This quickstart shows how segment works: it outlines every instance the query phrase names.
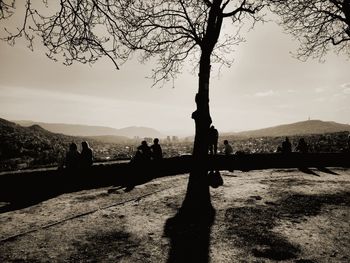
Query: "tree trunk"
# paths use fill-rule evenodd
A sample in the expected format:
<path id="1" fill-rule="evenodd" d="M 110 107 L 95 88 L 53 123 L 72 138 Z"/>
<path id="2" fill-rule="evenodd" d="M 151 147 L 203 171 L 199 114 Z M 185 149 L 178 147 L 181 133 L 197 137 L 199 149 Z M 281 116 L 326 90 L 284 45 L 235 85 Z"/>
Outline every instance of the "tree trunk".
<path id="1" fill-rule="evenodd" d="M 209 213 L 213 209 L 211 204 L 209 188 L 207 164 L 208 162 L 208 133 L 211 122 L 209 107 L 209 91 L 210 67 L 210 56 L 211 52 L 202 51 L 199 70 L 199 85 L 198 92 L 196 95 L 195 100 L 197 107 L 196 111 L 191 114 L 195 122 L 195 135 L 193 153 L 193 166 L 190 175 L 185 199 L 183 205 L 183 209 L 187 209 L 198 216 Z"/>
<path id="2" fill-rule="evenodd" d="M 345 16 L 345 20 L 347 25 L 347 29 L 346 27 L 345 31 L 350 38 L 350 1 L 344 1 L 343 4 L 343 11 Z"/>
<path id="3" fill-rule="evenodd" d="M 195 122 L 195 136 L 193 154 L 193 166 L 190 175 L 185 199 L 182 208 L 188 210 L 195 217 L 203 215 L 207 217 L 214 210 L 211 204 L 209 188 L 208 171 L 207 165 L 208 163 L 208 143 L 209 127 L 212 122 L 209 109 L 209 91 L 210 69 L 211 68 L 210 61 L 212 52 L 218 40 L 220 34 L 222 22 L 222 11 L 220 8 L 222 0 L 213 0 L 209 13 L 206 34 L 203 39 L 201 45 L 201 51 L 202 51 L 199 64 L 199 85 L 195 100 L 197 107 L 196 111 L 191 114 Z"/>

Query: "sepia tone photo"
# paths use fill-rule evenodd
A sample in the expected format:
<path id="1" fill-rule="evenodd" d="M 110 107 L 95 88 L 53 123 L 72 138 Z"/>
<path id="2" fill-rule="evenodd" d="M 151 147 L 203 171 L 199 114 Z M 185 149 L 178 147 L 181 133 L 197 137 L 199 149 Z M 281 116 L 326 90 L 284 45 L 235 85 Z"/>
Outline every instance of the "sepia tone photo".
<path id="1" fill-rule="evenodd" d="M 0 0 L 0 262 L 147 262 L 190 263 L 273 262 L 310 263 L 350 262 L 350 0 L 83 0 Z"/>

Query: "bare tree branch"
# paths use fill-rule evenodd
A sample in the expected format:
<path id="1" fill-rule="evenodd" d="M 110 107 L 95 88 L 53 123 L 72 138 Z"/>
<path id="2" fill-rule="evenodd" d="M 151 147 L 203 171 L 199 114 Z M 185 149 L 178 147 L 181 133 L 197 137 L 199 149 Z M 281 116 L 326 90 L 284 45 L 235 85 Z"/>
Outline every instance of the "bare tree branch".
<path id="1" fill-rule="evenodd" d="M 322 59 L 331 48 L 336 52 L 345 54 L 346 56 L 350 56 L 350 0 L 272 0 L 267 0 L 271 5 L 271 10 L 281 16 L 281 23 L 287 32 L 292 34 L 295 38 L 299 40 L 301 44 L 296 56 L 305 61 L 308 57 L 313 57 Z"/>
<path id="2" fill-rule="evenodd" d="M 8 18 L 12 16 L 14 12 L 14 7 L 15 0 L 8 1 L 4 0 L 0 0 L 0 20 Z"/>
<path id="3" fill-rule="evenodd" d="M 154 69 L 152 78 L 156 84 L 175 78 L 179 72 L 185 59 L 196 56 L 204 46 L 215 50 L 215 61 L 227 65 L 233 62 L 227 58 L 228 49 L 233 47 L 242 40 L 236 32 L 229 36 L 225 35 L 220 37 L 221 26 L 225 17 L 231 17 L 233 23 L 240 23 L 245 13 L 257 20 L 256 12 L 262 8 L 262 3 L 258 4 L 253 1 L 244 0 L 236 1 L 208 0 L 146 1 L 138 0 L 134 1 L 122 0 L 117 1 L 99 0 L 62 0 L 54 4 L 43 1 L 26 0 L 25 11 L 22 24 L 14 31 L 7 30 L 7 35 L 3 39 L 13 45 L 18 38 L 24 37 L 27 41 L 29 48 L 33 48 L 35 36 L 40 36 L 47 49 L 47 56 L 55 61 L 63 59 L 65 65 L 69 65 L 76 61 L 91 64 L 103 57 L 109 58 L 118 70 L 119 64 L 124 63 L 132 53 L 138 50 L 142 51 L 140 59 L 145 62 L 152 57 L 158 57 L 158 66 Z M 0 0 L 0 19 L 10 19 L 16 5 L 23 4 L 18 1 L 14 0 L 8 2 Z M 224 13 L 224 8 L 231 8 L 230 12 Z"/>

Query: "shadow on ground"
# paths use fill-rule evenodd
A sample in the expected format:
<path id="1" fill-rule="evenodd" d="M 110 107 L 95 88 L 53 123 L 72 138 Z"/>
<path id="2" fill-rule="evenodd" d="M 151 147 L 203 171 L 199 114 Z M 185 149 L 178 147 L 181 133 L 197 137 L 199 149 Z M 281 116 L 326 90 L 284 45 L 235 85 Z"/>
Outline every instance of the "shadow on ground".
<path id="1" fill-rule="evenodd" d="M 121 231 L 117 231 L 113 232 L 109 232 L 97 233 L 95 235 L 91 236 L 85 240 L 73 243 L 75 252 L 69 258 L 68 262 L 111 262 L 120 260 L 122 258 L 127 258 L 131 256 L 134 252 L 138 250 L 140 242 L 137 238 L 130 235 L 129 233 Z"/>
<path id="2" fill-rule="evenodd" d="M 114 173 L 111 171 L 103 171 L 102 175 L 93 171 L 81 171 L 77 172 L 73 171 L 53 171 L 45 176 L 41 174 L 35 175 L 31 174 L 27 179 L 25 175 L 20 178 L 11 178 L 8 188 L 2 190 L 0 194 L 0 201 L 6 204 L 0 208 L 0 213 L 20 209 L 34 205 L 62 194 L 109 186 L 117 186 L 120 188 L 125 188 L 125 191 L 131 191 L 136 185 L 140 185 L 150 181 L 157 176 L 162 176 L 159 174 L 155 175 L 150 171 L 143 169 L 142 172 L 134 169 L 125 169 L 125 171 Z"/>
<path id="3" fill-rule="evenodd" d="M 192 165 L 192 156 L 181 156 L 179 157 L 166 158 L 158 162 L 154 161 L 144 164 L 138 164 L 132 168 L 128 163 L 95 165 L 89 170 L 74 172 L 61 171 L 52 169 L 37 171 L 18 172 L 5 174 L 0 174 L 0 213 L 23 208 L 36 204 L 64 193 L 109 186 L 111 185 L 125 187 L 126 191 L 131 191 L 136 185 L 145 183 L 155 178 L 170 175 L 188 173 Z M 292 153 L 288 155 L 280 154 L 253 154 L 233 155 L 229 156 L 219 155 L 211 156 L 207 165 L 207 170 L 240 170 L 245 171 L 257 169 L 280 168 L 307 167 L 321 167 L 325 166 L 342 167 L 349 167 L 349 153 L 306 154 Z M 319 175 L 306 168 L 304 172 L 315 175 Z M 321 171 L 330 173 L 330 171 L 324 169 Z"/>
<path id="4" fill-rule="evenodd" d="M 210 261 L 209 253 L 211 234 L 211 228 L 215 220 L 216 212 L 212 205 L 208 183 L 209 179 L 202 175 L 207 173 L 204 169 L 191 172 L 187 188 L 187 191 L 181 206 L 174 217 L 168 218 L 164 226 L 163 235 L 170 240 L 170 246 L 167 263 L 190 262 L 197 262 L 206 263 Z"/>
<path id="5" fill-rule="evenodd" d="M 228 238 L 233 238 L 239 242 L 248 252 L 252 253 L 255 257 L 273 260 L 288 260 L 297 259 L 301 249 L 299 246 L 288 241 L 288 238 L 272 230 L 278 225 L 280 220 L 287 220 L 297 223 L 310 217 L 320 214 L 323 205 L 350 206 L 350 192 L 340 192 L 335 194 L 315 195 L 290 195 L 279 200 L 273 203 L 271 202 L 266 205 L 262 205 L 228 208 L 225 213 L 225 219 L 228 225 L 227 232 Z M 304 260 L 298 262 L 313 262 L 308 260 Z"/>
<path id="6" fill-rule="evenodd" d="M 89 169 L 72 171 L 66 170 L 57 170 L 37 171 L 0 175 L 0 204 L 4 204 L 0 208 L 0 213 L 25 208 L 55 197 L 61 194 L 103 187 L 112 186 L 123 188 L 127 192 L 133 190 L 135 186 L 143 184 L 148 182 L 155 178 L 176 174 L 182 174 L 188 165 L 182 166 L 176 165 L 177 160 L 167 160 L 161 163 L 150 162 L 133 164 L 124 163 L 116 165 L 98 165 L 94 166 Z"/>
<path id="7" fill-rule="evenodd" d="M 303 173 L 311 175 L 320 176 L 320 175 L 316 173 L 312 170 L 306 167 L 301 167 L 303 168 L 299 168 L 299 171 L 303 172 Z"/>
<path id="8" fill-rule="evenodd" d="M 170 248 L 168 256 L 168 263 L 183 262 L 198 262 L 205 263 L 209 262 L 209 254 L 210 240 L 211 226 L 213 225 L 215 218 L 215 211 L 214 209 L 202 216 L 199 216 L 189 212 L 181 212 L 181 208 L 178 213 L 174 217 L 167 220 L 164 229 L 164 235 L 170 239 Z"/>

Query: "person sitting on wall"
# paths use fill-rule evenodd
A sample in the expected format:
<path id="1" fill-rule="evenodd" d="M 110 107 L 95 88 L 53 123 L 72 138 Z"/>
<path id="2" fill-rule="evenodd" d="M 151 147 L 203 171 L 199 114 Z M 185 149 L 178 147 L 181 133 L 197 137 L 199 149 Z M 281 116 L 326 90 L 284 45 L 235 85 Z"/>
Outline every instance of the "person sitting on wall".
<path id="1" fill-rule="evenodd" d="M 228 140 L 224 140 L 224 153 L 225 155 L 229 155 L 233 154 L 233 149 L 231 145 L 229 144 Z"/>
<path id="2" fill-rule="evenodd" d="M 304 139 L 305 138 L 300 138 L 300 139 L 296 148 L 297 151 L 301 153 L 307 153 L 308 151 L 308 146 Z"/>
<path id="3" fill-rule="evenodd" d="M 81 165 L 83 168 L 90 167 L 92 166 L 93 162 L 93 152 L 91 148 L 89 147 L 88 142 L 85 141 L 81 143 L 82 147 L 82 150 L 80 156 Z"/>
<path id="4" fill-rule="evenodd" d="M 286 136 L 285 141 L 282 142 L 282 146 L 281 151 L 283 153 L 291 153 L 292 149 L 292 146 L 290 142 L 288 136 L 287 138 Z"/>
<path id="5" fill-rule="evenodd" d="M 161 160 L 163 156 L 162 155 L 162 150 L 160 145 L 159 144 L 159 139 L 157 138 L 155 138 L 153 142 L 155 143 L 150 147 L 151 149 L 152 156 L 153 160 Z"/>
<path id="6" fill-rule="evenodd" d="M 140 154 L 140 158 L 145 161 L 151 160 L 152 152 L 151 154 L 151 149 L 148 145 L 146 141 L 144 141 L 146 140 L 142 141 L 140 146 L 137 147 L 137 151 L 138 150 Z"/>
<path id="7" fill-rule="evenodd" d="M 80 160 L 80 154 L 78 150 L 77 151 L 77 146 L 74 142 L 72 143 L 71 143 L 69 147 L 69 151 L 66 153 L 65 166 L 67 169 L 72 170 L 78 169 Z"/>
<path id="8" fill-rule="evenodd" d="M 224 153 L 227 157 L 228 156 L 233 154 L 233 149 L 231 145 L 229 144 L 228 140 L 224 140 Z M 228 165 L 231 167 L 228 170 L 231 172 L 233 172 L 233 168 L 231 168 L 232 164 L 231 160 L 230 162 L 229 160 Z"/>

